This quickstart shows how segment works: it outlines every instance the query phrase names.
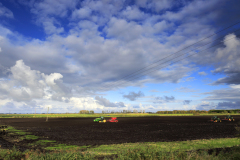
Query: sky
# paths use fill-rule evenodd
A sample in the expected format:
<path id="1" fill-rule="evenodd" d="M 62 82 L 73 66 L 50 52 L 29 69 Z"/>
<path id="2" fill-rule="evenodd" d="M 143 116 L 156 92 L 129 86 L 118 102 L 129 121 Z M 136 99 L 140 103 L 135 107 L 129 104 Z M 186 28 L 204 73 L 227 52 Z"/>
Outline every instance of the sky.
<path id="1" fill-rule="evenodd" d="M 46 113 L 48 107 L 50 113 L 77 113 L 81 110 L 94 110 L 95 114 L 103 111 L 142 110 L 148 112 L 181 110 L 240 109 L 240 20 L 240 1 L 236 0 L 132 0 L 39 0 L 0 0 L 0 113 L 36 113 Z"/>

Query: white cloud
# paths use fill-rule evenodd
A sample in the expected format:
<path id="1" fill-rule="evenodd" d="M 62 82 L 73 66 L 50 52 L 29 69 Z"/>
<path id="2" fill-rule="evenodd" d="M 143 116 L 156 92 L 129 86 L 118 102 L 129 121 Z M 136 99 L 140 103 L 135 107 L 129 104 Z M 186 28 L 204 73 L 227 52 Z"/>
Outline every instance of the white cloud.
<path id="1" fill-rule="evenodd" d="M 3 7 L 2 3 L 0 3 L 0 17 L 3 16 L 1 17 L 14 18 L 14 16 L 11 10 L 10 10 L 4 6 Z"/>
<path id="2" fill-rule="evenodd" d="M 43 109 L 44 108 L 45 109 L 49 109 L 49 110 L 53 108 L 53 106 L 51 105 L 44 105 Z"/>
<path id="3" fill-rule="evenodd" d="M 107 36 L 110 37 L 118 38 L 124 41 L 128 41 L 127 42 L 135 39 L 140 38 L 143 31 L 142 27 L 134 22 L 129 22 L 129 23 L 125 20 L 123 19 L 111 18 L 110 22 L 108 24 L 107 32 Z"/>
<path id="4" fill-rule="evenodd" d="M 131 8 L 131 6 L 127 6 L 125 10 L 123 12 L 122 10 L 122 15 L 128 19 L 131 20 L 141 20 L 146 18 L 147 16 L 145 13 L 140 11 L 136 6 L 132 6 Z"/>
<path id="5" fill-rule="evenodd" d="M 39 71 L 33 70 L 28 66 L 26 66 L 22 60 L 18 60 L 20 61 L 17 61 L 15 66 L 11 67 L 10 72 L 11 70 L 11 75 L 9 76 L 10 80 L 3 80 L 1 84 L 0 85 L 0 90 L 1 94 L 4 94 L 16 101 L 30 101 L 33 99 L 43 98 L 45 96 L 51 97 L 53 99 L 59 100 L 63 97 L 67 97 L 71 95 L 71 89 L 65 86 L 62 82 L 58 81 L 57 85 L 55 80 L 58 80 L 63 77 L 62 75 L 58 73 L 54 73 L 49 75 L 45 75 L 44 73 L 40 73 Z"/>
<path id="6" fill-rule="evenodd" d="M 66 18 L 68 15 L 69 10 L 70 10 L 74 9 L 77 3 L 77 1 L 75 0 L 46 0 L 42 1 L 33 1 L 29 2 L 25 1 L 21 1 L 20 3 L 24 4 L 30 7 L 31 12 L 35 15 L 35 21 L 39 26 L 43 26 L 44 29 L 46 34 L 58 34 L 64 32 L 64 28 L 60 26 L 62 25 L 61 24 L 57 18 Z"/>
<path id="7" fill-rule="evenodd" d="M 89 18 L 91 14 L 92 11 L 90 11 L 92 10 L 87 7 L 84 7 L 73 11 L 72 14 L 72 18 L 74 19 L 78 19 L 81 18 L 79 19 Z"/>
<path id="8" fill-rule="evenodd" d="M 159 12 L 163 10 L 165 10 L 171 8 L 175 5 L 179 3 L 179 0 L 178 2 L 171 0 L 136 0 L 136 4 L 140 7 L 150 9 L 155 12 Z"/>
<path id="9" fill-rule="evenodd" d="M 55 18 L 41 17 L 43 18 L 41 18 L 37 21 L 38 23 L 43 25 L 44 29 L 46 34 L 58 34 L 64 32 L 64 28 L 62 27 L 57 27 L 55 26 L 59 24 L 56 20 Z"/>
<path id="10" fill-rule="evenodd" d="M 68 9 L 73 9 L 75 6 L 77 2 L 76 0 L 46 0 L 42 1 L 35 1 L 31 4 L 32 3 L 26 3 L 24 4 L 30 5 L 32 13 L 37 14 L 35 15 L 42 17 L 40 16 L 51 15 L 56 15 L 60 17 L 66 17 L 67 15 Z"/>
<path id="11" fill-rule="evenodd" d="M 206 76 L 208 74 L 204 72 L 204 71 L 202 72 L 198 72 L 199 76 L 200 75 Z"/>
<path id="12" fill-rule="evenodd" d="M 239 86 L 232 86 L 232 88 L 228 89 L 226 89 L 214 90 L 210 92 L 201 93 L 201 95 L 210 95 L 205 98 L 202 100 L 213 101 L 229 101 L 233 102 L 234 101 L 239 101 L 240 91 L 238 87 Z"/>
<path id="13" fill-rule="evenodd" d="M 168 29 L 172 26 L 174 25 L 170 24 L 169 24 L 164 20 L 159 22 L 155 24 L 154 23 L 153 29 L 154 27 L 154 32 L 156 33 L 160 33 L 167 29 Z"/>
<path id="14" fill-rule="evenodd" d="M 60 79 L 64 77 L 59 73 L 53 73 L 49 75 L 46 75 L 42 74 L 42 75 L 45 79 L 46 83 L 50 86 L 56 85 L 57 84 L 53 81 Z"/>
<path id="15" fill-rule="evenodd" d="M 240 85 L 236 85 L 232 84 L 234 85 L 230 85 L 228 86 L 234 89 L 239 89 L 240 91 Z"/>
<path id="16" fill-rule="evenodd" d="M 225 35 L 224 41 L 224 45 L 227 47 L 222 48 L 222 47 L 217 49 L 215 53 L 216 55 L 216 59 L 223 64 L 220 66 L 213 71 L 213 73 L 216 72 L 220 72 L 222 71 L 226 73 L 233 71 L 240 71 L 240 56 L 238 51 L 240 48 L 240 41 L 236 36 L 235 34 L 230 34 L 226 36 Z"/>
<path id="17" fill-rule="evenodd" d="M 194 109 L 197 110 L 206 110 L 215 109 L 217 107 L 214 102 L 202 101 L 200 101 L 202 102 L 196 105 L 194 105 Z"/>

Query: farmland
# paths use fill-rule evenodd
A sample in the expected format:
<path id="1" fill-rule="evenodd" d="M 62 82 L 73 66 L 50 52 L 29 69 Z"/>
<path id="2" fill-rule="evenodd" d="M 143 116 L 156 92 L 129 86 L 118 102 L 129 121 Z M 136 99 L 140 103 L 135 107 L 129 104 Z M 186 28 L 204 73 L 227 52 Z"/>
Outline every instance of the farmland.
<path id="1" fill-rule="evenodd" d="M 236 121 L 232 122 L 212 123 L 209 121 L 211 116 L 154 116 L 118 117 L 119 123 L 93 123 L 93 117 L 81 117 L 75 118 L 71 117 L 65 118 L 49 118 L 47 123 L 45 118 L 1 118 L 0 123 L 13 127 L 12 130 L 19 135 L 11 134 L 3 136 L 0 143 L 3 143 L 1 148 L 10 148 L 14 145 L 22 151 L 29 149 L 35 149 L 43 150 L 48 147 L 48 149 L 55 146 L 55 148 L 64 148 L 64 145 L 75 147 L 82 147 L 82 150 L 86 150 L 86 148 L 95 148 L 103 146 L 127 144 L 164 143 L 172 143 L 179 144 L 180 142 L 197 141 L 202 139 L 209 140 L 223 138 L 235 138 L 237 131 L 235 127 L 240 119 L 240 115 L 235 115 L 234 117 Z M 230 146 L 240 144 L 239 139 L 235 139 Z M 219 148 L 223 147 L 225 143 L 220 144 Z M 224 116 L 219 116 L 220 118 L 224 118 Z"/>

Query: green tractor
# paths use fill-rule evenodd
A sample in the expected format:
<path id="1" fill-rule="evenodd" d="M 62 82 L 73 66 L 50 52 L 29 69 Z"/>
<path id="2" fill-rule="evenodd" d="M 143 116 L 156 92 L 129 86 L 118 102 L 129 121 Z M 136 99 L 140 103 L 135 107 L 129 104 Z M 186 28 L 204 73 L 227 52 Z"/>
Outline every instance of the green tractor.
<path id="1" fill-rule="evenodd" d="M 96 118 L 93 120 L 94 122 L 105 123 L 107 121 L 104 119 L 105 118 L 101 116 L 100 118 Z"/>
<path id="2" fill-rule="evenodd" d="M 224 119 L 221 120 L 225 121 L 235 121 L 235 120 L 231 115 L 227 115 Z"/>
<path id="3" fill-rule="evenodd" d="M 221 119 L 216 116 L 213 116 L 211 119 L 212 122 L 221 122 Z"/>

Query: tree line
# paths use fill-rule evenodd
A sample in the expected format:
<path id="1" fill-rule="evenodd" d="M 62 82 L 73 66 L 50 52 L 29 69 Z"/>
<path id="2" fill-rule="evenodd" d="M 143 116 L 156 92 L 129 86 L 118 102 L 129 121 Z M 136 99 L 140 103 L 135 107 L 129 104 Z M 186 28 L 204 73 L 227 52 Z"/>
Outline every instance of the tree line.
<path id="1" fill-rule="evenodd" d="M 232 113 L 240 113 L 240 109 L 236 109 L 234 110 L 208 110 L 210 111 L 202 110 L 181 110 L 165 111 L 158 111 L 155 113 L 160 114 L 210 114 L 221 113 L 225 114 L 230 113 L 234 114 Z"/>
<path id="2" fill-rule="evenodd" d="M 111 114 L 124 113 L 146 113 L 145 110 L 141 110 L 138 112 L 138 110 L 132 110 L 134 111 L 130 110 L 126 110 L 118 111 L 108 110 L 104 110 L 103 109 L 102 114 Z M 79 114 L 94 114 L 94 111 L 92 110 L 88 111 L 90 110 L 80 110 Z"/>
<path id="3" fill-rule="evenodd" d="M 210 111 L 202 110 L 181 110 L 165 111 L 157 111 L 156 114 L 196 114 L 194 115 L 201 114 L 210 114 L 221 113 L 225 114 L 230 113 L 240 113 L 240 109 L 236 109 L 234 110 L 208 110 Z M 124 110 L 118 111 L 108 110 L 104 110 L 103 109 L 102 114 L 111 114 L 128 113 L 146 113 L 145 110 Z M 80 110 L 79 114 L 94 114 L 94 110 Z M 146 112 L 149 113 L 154 113 L 152 112 Z"/>

